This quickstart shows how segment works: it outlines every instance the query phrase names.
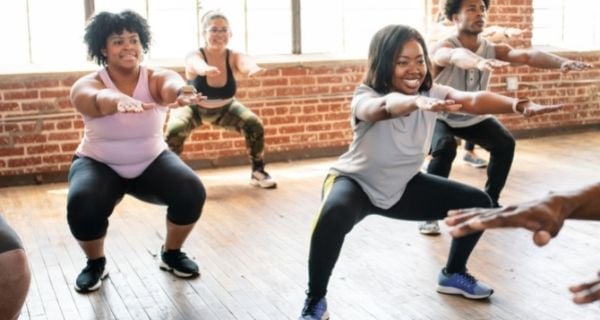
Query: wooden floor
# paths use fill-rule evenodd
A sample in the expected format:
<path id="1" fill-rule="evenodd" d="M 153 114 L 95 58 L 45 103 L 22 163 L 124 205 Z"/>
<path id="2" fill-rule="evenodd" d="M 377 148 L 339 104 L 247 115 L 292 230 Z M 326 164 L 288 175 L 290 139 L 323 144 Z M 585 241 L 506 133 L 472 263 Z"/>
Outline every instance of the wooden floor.
<path id="1" fill-rule="evenodd" d="M 117 208 L 111 218 L 106 247 L 110 276 L 98 292 L 85 295 L 73 291 L 74 280 L 85 263 L 84 256 L 69 231 L 65 217 L 66 183 L 0 189 L 0 211 L 22 236 L 33 271 L 32 286 L 20 319 L 238 319 L 296 319 L 303 304 L 305 286 L 310 222 L 319 205 L 320 187 L 327 169 L 335 158 L 314 160 L 270 164 L 268 169 L 280 184 L 277 190 L 260 190 L 248 186 L 249 168 L 241 167 L 197 171 L 207 188 L 208 196 L 203 215 L 184 248 L 200 264 L 202 277 L 194 280 L 180 280 L 158 269 L 157 253 L 164 238 L 164 207 L 149 205 L 128 196 Z M 600 319 L 600 305 L 575 306 L 566 287 L 593 278 L 600 267 L 600 222 L 568 222 L 557 239 L 545 248 L 534 247 L 528 233 L 522 230 L 488 231 L 481 239 L 470 260 L 469 267 L 471 272 L 494 287 L 496 293 L 487 301 L 474 301 L 435 293 L 436 276 L 446 259 L 450 238 L 446 233 L 439 237 L 428 237 L 418 234 L 416 222 L 397 221 L 375 216 L 366 219 L 350 233 L 330 284 L 328 298 L 330 312 L 333 320 L 405 319 Z M 600 132 L 595 132 L 518 141 L 514 166 L 500 203 L 507 204 L 539 196 L 551 189 L 561 190 L 596 181 L 600 178 Z M 486 171 L 469 167 L 456 160 L 452 178 L 478 186 L 484 183 Z"/>

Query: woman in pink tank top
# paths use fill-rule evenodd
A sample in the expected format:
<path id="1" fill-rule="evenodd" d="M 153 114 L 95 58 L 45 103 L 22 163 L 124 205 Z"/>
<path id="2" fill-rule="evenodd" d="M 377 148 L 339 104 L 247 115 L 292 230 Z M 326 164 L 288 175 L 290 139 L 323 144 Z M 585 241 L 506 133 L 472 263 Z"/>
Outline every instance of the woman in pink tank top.
<path id="1" fill-rule="evenodd" d="M 108 275 L 104 250 L 104 241 L 107 231 L 109 218 L 118 202 L 127 194 L 144 201 L 167 206 L 167 234 L 161 248 L 161 268 L 183 278 L 199 276 L 199 267 L 180 250 L 185 240 L 199 218 L 205 201 L 205 190 L 198 176 L 176 155 L 169 151 L 163 137 L 163 130 L 167 109 L 198 103 L 205 98 L 198 94 L 174 71 L 141 66 L 144 53 L 148 51 L 151 36 L 146 20 L 136 13 L 127 10 L 120 13 L 100 12 L 92 18 L 86 28 L 84 39 L 88 47 L 89 57 L 102 66 L 100 70 L 82 77 L 71 88 L 71 100 L 74 107 L 81 113 L 84 123 L 84 135 L 74 157 L 69 173 L 69 189 L 67 203 L 67 219 L 72 233 L 79 243 L 87 259 L 87 264 L 76 279 L 75 289 L 79 292 L 87 292 L 99 289 L 104 278 Z"/>

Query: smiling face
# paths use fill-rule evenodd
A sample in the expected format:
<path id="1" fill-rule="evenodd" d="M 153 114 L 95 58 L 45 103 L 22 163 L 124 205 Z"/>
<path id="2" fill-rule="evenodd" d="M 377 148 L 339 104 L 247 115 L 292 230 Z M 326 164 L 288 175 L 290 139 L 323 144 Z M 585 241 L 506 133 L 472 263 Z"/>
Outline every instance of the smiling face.
<path id="1" fill-rule="evenodd" d="M 427 65 L 424 54 L 424 51 L 421 45 L 415 38 L 406 42 L 396 58 L 392 80 L 392 90 L 407 94 L 417 94 L 424 80 L 427 73 Z"/>
<path id="2" fill-rule="evenodd" d="M 125 68 L 133 68 L 139 65 L 143 58 L 143 48 L 137 33 L 125 30 L 120 34 L 114 33 L 109 36 L 106 41 L 106 47 L 102 50 L 102 54 L 105 55 L 107 64 L 109 66 Z"/>
<path id="3" fill-rule="evenodd" d="M 484 28 L 486 22 L 487 16 L 487 9 L 483 0 L 464 0 L 461 5 L 459 11 L 455 14 L 454 14 L 452 19 L 458 27 L 459 31 L 466 32 L 474 34 L 478 34 L 482 32 Z"/>
<path id="4" fill-rule="evenodd" d="M 231 31 L 227 20 L 219 17 L 213 18 L 207 23 L 203 32 L 204 37 L 206 40 L 206 47 L 211 48 L 222 49 L 226 47 L 228 43 L 231 36 Z"/>

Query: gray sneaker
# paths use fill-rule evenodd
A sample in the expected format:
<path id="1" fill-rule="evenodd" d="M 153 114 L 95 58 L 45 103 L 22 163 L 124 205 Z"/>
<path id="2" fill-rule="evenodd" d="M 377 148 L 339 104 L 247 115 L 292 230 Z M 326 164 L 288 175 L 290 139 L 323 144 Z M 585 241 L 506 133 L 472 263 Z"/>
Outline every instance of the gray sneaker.
<path id="1" fill-rule="evenodd" d="M 422 234 L 427 235 L 431 235 L 435 236 L 440 234 L 440 228 L 438 223 L 435 219 L 431 221 L 425 221 L 419 224 L 419 232 Z"/>
<path id="2" fill-rule="evenodd" d="M 250 184 L 254 186 L 266 189 L 270 189 L 278 187 L 277 186 L 277 184 L 275 180 L 263 169 L 259 169 L 252 172 L 251 177 Z"/>
<path id="3" fill-rule="evenodd" d="M 484 168 L 488 165 L 487 161 L 481 158 L 476 155 L 473 155 L 469 153 L 465 153 L 463 157 L 463 161 L 473 167 L 478 168 Z"/>

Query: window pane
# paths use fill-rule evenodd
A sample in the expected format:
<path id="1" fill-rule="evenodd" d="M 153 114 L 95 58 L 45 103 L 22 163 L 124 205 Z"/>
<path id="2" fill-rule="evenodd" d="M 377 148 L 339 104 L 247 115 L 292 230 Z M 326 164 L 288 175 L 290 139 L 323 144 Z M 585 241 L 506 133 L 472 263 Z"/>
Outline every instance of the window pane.
<path id="1" fill-rule="evenodd" d="M 186 54 L 193 49 L 198 47 L 197 32 L 197 14 L 195 1 L 177 1 L 151 0 L 148 2 L 149 14 L 148 22 L 152 30 L 153 40 L 149 54 L 149 58 L 155 60 L 164 59 L 179 60 L 183 61 Z"/>
<path id="2" fill-rule="evenodd" d="M 366 57 L 370 40 L 376 31 L 389 24 L 405 24 L 414 27 L 420 31 L 424 31 L 425 11 L 425 1 L 371 0 L 367 2 L 360 0 L 340 0 L 324 2 L 317 0 L 302 0 L 302 30 L 303 36 L 302 40 L 304 53 L 317 52 L 343 52 L 350 56 Z M 338 11 L 343 14 L 331 14 Z"/>
<path id="3" fill-rule="evenodd" d="M 145 17 L 147 16 L 146 11 L 146 0 L 95 0 L 95 12 L 108 11 L 117 13 L 127 9 L 134 11 Z"/>
<path id="4" fill-rule="evenodd" d="M 86 50 L 83 41 L 83 37 L 85 22 L 85 14 L 83 5 L 83 1 L 59 0 L 48 1 L 46 0 L 29 0 L 31 35 L 31 41 L 32 59 L 34 64 L 61 65 L 69 65 L 75 62 L 78 64 L 85 62 Z M 56 11 L 56 8 L 61 8 L 59 19 L 55 14 L 49 14 Z"/>
<path id="5" fill-rule="evenodd" d="M 11 1 L 4 1 L 0 2 L 0 38 L 4 43 L 4 49 L 0 50 L 0 69 L 4 69 L 11 66 L 25 64 L 29 63 L 29 45 L 27 28 L 26 5 L 25 0 L 16 0 Z"/>
<path id="6" fill-rule="evenodd" d="M 247 0 L 247 20 L 248 54 L 290 54 L 292 51 L 292 24 L 291 1 L 271 0 Z"/>

